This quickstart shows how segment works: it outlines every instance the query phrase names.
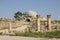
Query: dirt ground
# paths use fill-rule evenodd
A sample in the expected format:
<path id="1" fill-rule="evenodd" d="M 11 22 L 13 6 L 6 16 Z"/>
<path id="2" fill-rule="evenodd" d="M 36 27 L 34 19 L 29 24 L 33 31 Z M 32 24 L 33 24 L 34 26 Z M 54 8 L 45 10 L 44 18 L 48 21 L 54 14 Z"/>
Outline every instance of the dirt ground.
<path id="1" fill-rule="evenodd" d="M 28 37 L 16 36 L 7 36 L 3 35 L 5 36 L 0 36 L 0 40 L 60 40 L 60 37 L 59 39 L 53 38 L 38 38 Z"/>

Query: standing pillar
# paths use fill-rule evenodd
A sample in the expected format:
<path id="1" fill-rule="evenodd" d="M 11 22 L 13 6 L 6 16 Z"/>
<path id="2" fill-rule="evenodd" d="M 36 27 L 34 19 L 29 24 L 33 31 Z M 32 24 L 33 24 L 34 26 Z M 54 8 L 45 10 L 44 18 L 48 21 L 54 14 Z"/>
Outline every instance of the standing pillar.
<path id="1" fill-rule="evenodd" d="M 40 32 L 40 19 L 39 15 L 35 16 L 37 17 L 37 31 Z"/>
<path id="2" fill-rule="evenodd" d="M 12 27 L 11 22 L 9 22 L 9 33 L 11 33 Z"/>
<path id="3" fill-rule="evenodd" d="M 51 31 L 51 15 L 47 15 L 47 25 L 49 30 Z"/>

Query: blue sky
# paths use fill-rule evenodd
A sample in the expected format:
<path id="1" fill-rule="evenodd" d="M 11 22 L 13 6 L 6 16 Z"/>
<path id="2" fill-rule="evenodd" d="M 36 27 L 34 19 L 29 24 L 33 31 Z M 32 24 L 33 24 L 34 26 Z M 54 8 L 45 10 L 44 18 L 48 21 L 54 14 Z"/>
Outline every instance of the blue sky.
<path id="1" fill-rule="evenodd" d="M 19 11 L 23 13 L 26 11 L 32 10 L 35 11 L 40 15 L 46 17 L 47 14 L 51 14 L 52 19 L 60 19 L 60 0 L 0 0 L 0 19 L 1 17 L 6 18 L 13 18 L 15 12 Z"/>

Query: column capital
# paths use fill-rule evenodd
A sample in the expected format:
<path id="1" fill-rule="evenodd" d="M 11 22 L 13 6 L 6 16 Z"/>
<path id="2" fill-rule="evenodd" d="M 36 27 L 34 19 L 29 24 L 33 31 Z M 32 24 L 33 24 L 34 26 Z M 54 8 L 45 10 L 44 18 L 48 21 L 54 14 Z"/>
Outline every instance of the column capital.
<path id="1" fill-rule="evenodd" d="M 48 18 L 52 17 L 50 16 L 52 15 L 47 15 Z"/>

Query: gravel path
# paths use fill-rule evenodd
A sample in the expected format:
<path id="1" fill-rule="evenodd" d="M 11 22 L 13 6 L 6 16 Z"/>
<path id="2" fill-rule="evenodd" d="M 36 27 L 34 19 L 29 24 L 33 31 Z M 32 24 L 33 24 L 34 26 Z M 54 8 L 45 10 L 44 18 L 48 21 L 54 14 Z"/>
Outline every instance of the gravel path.
<path id="1" fill-rule="evenodd" d="M 0 40 L 60 40 L 60 39 L 52 38 L 53 39 L 43 38 L 39 38 L 27 37 L 15 36 L 0 36 Z"/>

